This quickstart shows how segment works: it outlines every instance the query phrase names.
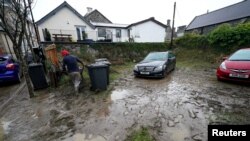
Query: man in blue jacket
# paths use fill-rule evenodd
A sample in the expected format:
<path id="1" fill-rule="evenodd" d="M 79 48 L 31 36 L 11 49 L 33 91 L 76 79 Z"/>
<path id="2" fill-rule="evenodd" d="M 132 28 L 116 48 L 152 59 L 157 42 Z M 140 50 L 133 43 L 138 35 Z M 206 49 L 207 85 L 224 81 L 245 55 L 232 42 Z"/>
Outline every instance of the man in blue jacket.
<path id="1" fill-rule="evenodd" d="M 66 50 L 62 50 L 61 53 L 63 57 L 63 68 L 64 72 L 66 69 L 67 71 L 68 72 L 71 79 L 74 85 L 75 92 L 78 93 L 79 89 L 79 86 L 81 82 L 81 76 L 79 67 L 77 63 L 78 63 L 78 62 L 82 64 L 82 66 L 84 66 L 83 62 L 76 57 L 77 56 L 70 55 L 68 51 Z"/>

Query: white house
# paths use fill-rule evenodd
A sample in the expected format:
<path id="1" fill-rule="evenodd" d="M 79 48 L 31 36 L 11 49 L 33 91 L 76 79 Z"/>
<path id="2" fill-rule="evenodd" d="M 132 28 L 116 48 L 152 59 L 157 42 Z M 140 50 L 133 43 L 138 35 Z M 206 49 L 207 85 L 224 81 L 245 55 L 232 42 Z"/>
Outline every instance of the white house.
<path id="1" fill-rule="evenodd" d="M 66 40 L 70 38 L 74 41 L 81 40 L 83 40 L 83 38 L 86 32 L 88 33 L 88 38 L 90 38 L 94 40 L 96 40 L 96 36 L 95 27 L 91 25 L 88 21 L 84 19 L 82 15 L 80 14 L 65 1 L 64 3 L 63 3 L 44 17 L 43 18 L 36 22 L 40 36 L 40 41 L 45 41 L 48 35 L 47 35 L 45 30 L 46 28 L 49 32 L 51 36 L 52 40 L 60 39 L 64 39 Z"/>
<path id="2" fill-rule="evenodd" d="M 154 17 L 151 17 L 151 18 L 135 23 L 132 24 L 127 27 L 128 29 L 128 35 L 130 39 L 131 40 L 135 42 L 163 42 L 165 41 L 166 31 L 167 26 L 154 19 Z"/>
<path id="3" fill-rule="evenodd" d="M 14 50 L 13 48 L 13 44 L 9 37 L 5 32 L 1 26 L 0 27 L 0 54 L 10 54 L 14 56 L 15 56 Z M 34 27 L 31 21 L 29 20 L 27 20 L 26 30 L 27 30 L 30 37 L 31 44 L 33 48 L 37 48 L 38 46 L 38 44 L 36 36 Z M 30 51 L 26 37 L 23 37 L 22 44 L 21 43 L 21 48 L 23 55 L 26 52 Z"/>
<path id="4" fill-rule="evenodd" d="M 141 42 L 164 42 L 167 34 L 172 34 L 166 31 L 169 26 L 163 24 L 153 18 L 151 18 L 135 23 L 129 25 L 123 24 L 117 24 L 113 23 L 97 10 L 93 10 L 88 7 L 88 12 L 83 16 L 80 14 L 66 2 L 63 3 L 45 16 L 43 18 L 36 22 L 40 35 L 41 41 L 50 41 L 50 39 L 53 41 L 76 41 L 80 42 L 89 39 L 96 41 L 124 42 L 128 41 Z M 48 31 L 49 31 L 51 38 L 48 35 Z"/>
<path id="5" fill-rule="evenodd" d="M 97 35 L 97 40 L 111 40 L 113 42 L 124 42 L 129 40 L 128 36 L 127 27 L 129 25 L 123 24 L 118 24 L 108 23 L 104 23 L 90 22 L 96 27 Z"/>
<path id="6" fill-rule="evenodd" d="M 16 57 L 14 52 L 13 45 L 13 44 L 10 38 L 7 34 L 5 30 L 6 29 L 3 23 L 4 22 L 0 20 L 0 55 L 3 54 L 10 54 L 14 57 Z M 38 46 L 37 37 L 36 39 L 35 29 L 33 24 L 30 18 L 31 17 L 28 17 L 26 23 L 26 30 L 29 37 L 28 38 L 30 39 L 31 45 L 33 48 L 37 48 Z M 4 7 L 4 9 L 0 9 L 5 11 L 5 15 L 1 15 L 7 17 L 11 15 L 12 16 L 14 16 L 13 10 L 12 9 L 14 5 L 10 2 L 12 1 L 5 1 L 4 5 L 1 4 L 4 4 L 0 2 L 2 7 L 3 5 Z M 21 49 L 23 54 L 28 52 L 30 49 L 28 46 L 27 38 L 25 35 L 22 39 Z M 8 25 L 10 23 L 8 22 L 12 22 L 16 19 L 14 17 L 12 20 L 7 22 L 5 21 Z M 16 28 L 11 26 L 15 31 L 16 29 Z"/>
<path id="7" fill-rule="evenodd" d="M 9 54 L 14 54 L 14 52 L 12 46 L 13 46 L 11 41 L 7 35 L 2 28 L 1 26 L 0 29 L 0 54 L 6 54 L 4 53 Z"/>

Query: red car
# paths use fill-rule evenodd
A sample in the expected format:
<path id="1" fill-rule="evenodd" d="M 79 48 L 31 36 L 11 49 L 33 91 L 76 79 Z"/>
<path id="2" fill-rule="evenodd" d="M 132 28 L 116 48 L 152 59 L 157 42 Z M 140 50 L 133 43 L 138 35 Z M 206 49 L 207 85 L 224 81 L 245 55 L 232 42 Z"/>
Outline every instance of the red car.
<path id="1" fill-rule="evenodd" d="M 245 82 L 250 83 L 250 48 L 244 48 L 246 49 L 241 49 L 232 54 L 232 55 L 223 61 L 217 70 L 217 79 L 220 80 L 228 80 L 232 81 Z"/>

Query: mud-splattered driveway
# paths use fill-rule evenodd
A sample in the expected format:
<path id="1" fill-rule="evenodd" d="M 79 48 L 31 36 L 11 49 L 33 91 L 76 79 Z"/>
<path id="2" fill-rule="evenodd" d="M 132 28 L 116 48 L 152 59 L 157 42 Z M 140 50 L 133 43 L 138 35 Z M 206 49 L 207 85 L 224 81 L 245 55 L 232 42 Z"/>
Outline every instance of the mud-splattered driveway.
<path id="1" fill-rule="evenodd" d="M 66 88 L 60 89 L 55 92 L 48 91 L 42 91 L 39 96 L 30 100 L 27 94 L 27 90 L 23 90 L 22 94 L 17 97 L 13 102 L 6 107 L 7 111 L 1 117 L 1 124 L 4 129 L 4 139 L 8 141 L 17 141 L 36 140 L 41 141 L 62 140 L 69 141 L 73 140 L 86 141 L 122 141 L 131 133 L 142 126 L 147 127 L 156 140 L 162 141 L 166 140 L 171 141 L 207 140 L 207 124 L 250 124 L 250 90 L 249 86 L 243 86 L 221 82 L 217 82 L 214 69 L 205 70 L 177 69 L 164 79 L 150 79 L 134 78 L 130 70 L 124 72 L 124 77 L 117 80 L 111 84 L 111 91 L 104 93 L 96 93 L 86 90 L 79 96 L 73 96 L 70 94 L 71 88 Z"/>

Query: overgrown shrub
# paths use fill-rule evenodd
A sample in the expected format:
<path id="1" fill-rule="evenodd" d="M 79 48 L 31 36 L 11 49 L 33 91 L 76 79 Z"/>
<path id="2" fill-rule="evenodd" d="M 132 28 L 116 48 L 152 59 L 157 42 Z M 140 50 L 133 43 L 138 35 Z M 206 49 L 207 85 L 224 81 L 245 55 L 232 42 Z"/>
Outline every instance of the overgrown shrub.
<path id="1" fill-rule="evenodd" d="M 234 38 L 236 38 L 238 42 L 238 46 L 245 46 L 250 45 L 250 22 L 249 22 L 245 24 L 240 24 L 236 27 L 235 31 L 236 33 L 236 37 Z"/>
<path id="2" fill-rule="evenodd" d="M 231 26 L 230 24 L 224 24 L 218 27 L 214 30 L 208 35 L 208 39 L 210 43 L 213 47 L 223 47 L 223 48 L 231 46 L 236 42 L 234 37 L 235 35 L 234 30 Z"/>
<path id="3" fill-rule="evenodd" d="M 236 26 L 234 26 L 234 27 L 229 24 L 224 24 L 220 26 L 211 32 L 208 36 L 209 43 L 214 47 L 216 48 L 220 48 L 224 50 L 230 50 L 239 48 L 245 46 L 250 45 L 250 23 L 247 23 L 243 24 L 239 24 Z"/>
<path id="4" fill-rule="evenodd" d="M 243 24 L 238 24 L 237 26 L 233 26 L 229 24 L 224 24 L 219 26 L 207 35 L 201 35 L 194 33 L 187 33 L 182 37 L 176 39 L 174 43 L 176 47 L 193 48 L 205 48 L 210 47 L 216 49 L 217 51 L 224 52 L 231 52 L 235 50 L 240 48 L 249 46 L 250 44 L 250 23 L 245 23 Z"/>
<path id="5" fill-rule="evenodd" d="M 150 52 L 155 51 L 164 51 L 169 50 L 169 44 L 167 43 L 107 43 L 103 44 L 94 44 L 90 47 L 98 51 L 99 53 L 97 57 L 100 58 L 105 57 L 103 58 L 107 58 L 111 60 L 116 60 L 120 58 L 124 59 L 126 61 L 133 61 L 133 60 L 137 61 L 142 59 L 147 54 Z"/>
<path id="6" fill-rule="evenodd" d="M 194 33 L 188 33 L 186 34 L 182 37 L 176 39 L 175 41 L 175 45 L 178 47 L 193 48 L 205 48 L 209 46 L 209 43 L 207 37 L 205 35 L 201 35 Z"/>

